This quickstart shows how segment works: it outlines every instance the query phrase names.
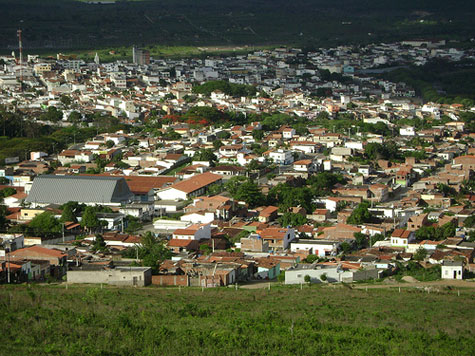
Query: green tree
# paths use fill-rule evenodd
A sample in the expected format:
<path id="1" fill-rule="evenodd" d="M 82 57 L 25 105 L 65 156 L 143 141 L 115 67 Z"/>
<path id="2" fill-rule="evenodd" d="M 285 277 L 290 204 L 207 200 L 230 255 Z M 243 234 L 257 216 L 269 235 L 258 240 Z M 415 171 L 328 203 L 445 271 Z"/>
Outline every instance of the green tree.
<path id="1" fill-rule="evenodd" d="M 62 211 L 62 214 L 60 220 L 62 222 L 76 222 L 77 220 L 73 206 L 69 205 L 65 205 Z"/>
<path id="2" fill-rule="evenodd" d="M 369 204 L 368 202 L 362 202 L 353 210 L 352 214 L 348 217 L 347 222 L 349 224 L 358 225 L 371 221 L 372 216 L 368 209 L 370 205 Z"/>
<path id="3" fill-rule="evenodd" d="M 427 250 L 425 248 L 421 247 L 414 253 L 413 258 L 414 260 L 418 261 L 422 261 L 426 258 L 427 254 Z"/>
<path id="4" fill-rule="evenodd" d="M 96 234 L 95 237 L 92 247 L 93 252 L 98 252 L 98 251 L 102 252 L 106 251 L 106 244 L 104 239 L 102 235 L 100 234 Z"/>
<path id="5" fill-rule="evenodd" d="M 17 193 L 17 192 L 14 188 L 8 187 L 6 188 L 5 188 L 0 191 L 0 195 L 3 197 L 8 197 Z"/>
<path id="6" fill-rule="evenodd" d="M 263 204 L 265 200 L 264 196 L 255 182 L 248 180 L 241 184 L 238 188 L 236 194 L 233 195 L 234 198 L 238 200 L 245 201 L 252 208 L 259 206 Z"/>
<path id="7" fill-rule="evenodd" d="M 344 254 L 346 254 L 350 252 L 351 250 L 351 246 L 348 242 L 344 241 L 346 242 L 341 243 L 340 248 Z"/>
<path id="8" fill-rule="evenodd" d="M 213 141 L 213 147 L 216 151 L 217 150 L 221 147 L 223 146 L 223 145 L 222 141 L 218 140 L 214 140 L 216 141 Z"/>
<path id="9" fill-rule="evenodd" d="M 165 245 L 163 241 L 158 240 L 151 232 L 148 232 L 142 236 L 140 246 L 138 246 L 138 253 L 139 257 L 142 261 L 142 265 L 145 266 L 152 267 L 153 271 L 156 272 L 161 262 L 167 259 L 171 259 L 172 254 Z"/>
<path id="10" fill-rule="evenodd" d="M 102 225 L 97 217 L 97 212 L 96 208 L 91 206 L 87 206 L 84 210 L 81 221 L 81 226 L 86 228 L 90 231 L 89 232 L 94 230 L 100 227 Z"/>
<path id="11" fill-rule="evenodd" d="M 214 153 L 212 149 L 201 149 L 195 153 L 193 157 L 193 161 L 207 161 L 211 163 L 216 161 L 217 160 L 217 156 Z"/>
<path id="12" fill-rule="evenodd" d="M 111 148 L 115 145 L 114 141 L 110 140 L 107 140 L 106 142 L 106 146 L 107 148 Z"/>
<path id="13" fill-rule="evenodd" d="M 367 246 L 368 242 L 368 237 L 362 233 L 361 232 L 357 232 L 355 233 L 354 233 L 356 248 L 359 249 L 363 248 L 363 247 Z"/>
<path id="14" fill-rule="evenodd" d="M 140 220 L 139 218 L 134 217 L 130 215 L 127 215 L 126 219 L 127 223 L 127 227 L 125 228 L 125 232 L 133 234 L 137 232 L 138 230 L 142 229 L 143 225 Z"/>
<path id="15" fill-rule="evenodd" d="M 36 216 L 32 219 L 28 225 L 28 230 L 32 233 L 36 235 L 48 237 L 54 236 L 62 231 L 62 227 L 59 221 L 52 212 L 47 211 L 40 214 Z"/>
<path id="16" fill-rule="evenodd" d="M 219 131 L 216 135 L 217 138 L 223 140 L 223 139 L 225 140 L 230 138 L 231 136 L 230 132 L 228 131 Z"/>
<path id="17" fill-rule="evenodd" d="M 311 277 L 309 275 L 305 275 L 304 278 L 304 280 L 306 283 L 310 283 L 311 281 Z"/>
<path id="18" fill-rule="evenodd" d="M 76 111 L 72 111 L 69 116 L 68 119 L 68 121 L 74 124 L 78 124 L 82 119 L 82 115 L 78 112 Z"/>
<path id="19" fill-rule="evenodd" d="M 252 137 L 257 141 L 259 141 L 263 139 L 264 135 L 264 131 L 262 130 L 254 130 L 252 133 Z"/>
<path id="20" fill-rule="evenodd" d="M 279 221 L 282 226 L 288 226 L 297 227 L 303 225 L 307 222 L 307 218 L 304 216 L 300 214 L 296 214 L 289 212 L 287 212 L 283 214 L 281 218 L 279 218 Z"/>

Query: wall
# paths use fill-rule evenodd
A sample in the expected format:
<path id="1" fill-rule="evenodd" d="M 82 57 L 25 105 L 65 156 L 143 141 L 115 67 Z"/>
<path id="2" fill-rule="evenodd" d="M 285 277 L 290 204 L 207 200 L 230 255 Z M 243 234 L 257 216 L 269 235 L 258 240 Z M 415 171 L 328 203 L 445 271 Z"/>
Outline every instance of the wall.
<path id="1" fill-rule="evenodd" d="M 67 281 L 70 283 L 101 283 L 115 285 L 124 285 L 130 286 L 134 285 L 133 278 L 137 277 L 136 284 L 138 286 L 145 286 L 151 283 L 152 279 L 151 273 L 151 269 L 144 270 L 143 268 L 138 269 L 130 268 L 124 269 L 116 269 L 97 271 L 67 271 Z"/>
<path id="2" fill-rule="evenodd" d="M 189 286 L 189 281 L 188 276 L 184 275 L 154 275 L 156 276 L 152 276 L 152 285 L 169 286 Z"/>

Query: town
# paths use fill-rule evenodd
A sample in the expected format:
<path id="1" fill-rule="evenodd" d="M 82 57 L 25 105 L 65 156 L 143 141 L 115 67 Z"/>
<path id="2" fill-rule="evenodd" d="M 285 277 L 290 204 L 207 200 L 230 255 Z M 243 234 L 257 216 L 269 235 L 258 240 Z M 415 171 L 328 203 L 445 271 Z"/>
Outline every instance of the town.
<path id="1" fill-rule="evenodd" d="M 452 47 L 445 40 L 410 40 L 400 42 L 306 50 L 287 47 L 251 51 L 245 54 L 196 58 L 152 58 L 146 48 L 132 47 L 132 59 L 103 63 L 96 52 L 90 62 L 64 53 L 51 58 L 17 53 L 0 57 L 0 114 L 1 118 L 0 175 L 3 204 L 0 219 L 0 283 L 53 282 L 110 284 L 120 286 L 171 286 L 208 288 L 226 286 L 286 284 L 349 283 L 364 281 L 407 282 L 473 278 L 475 271 L 474 181 L 475 159 L 475 103 L 466 97 L 446 98 L 441 90 L 415 87 L 416 83 L 400 80 L 393 74 L 414 66 L 474 64 L 475 50 Z"/>

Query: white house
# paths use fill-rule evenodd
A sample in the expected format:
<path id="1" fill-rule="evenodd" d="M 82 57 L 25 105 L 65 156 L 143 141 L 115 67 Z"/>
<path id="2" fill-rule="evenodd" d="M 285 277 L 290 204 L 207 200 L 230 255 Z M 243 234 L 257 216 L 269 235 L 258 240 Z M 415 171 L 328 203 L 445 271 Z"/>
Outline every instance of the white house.
<path id="1" fill-rule="evenodd" d="M 285 139 L 292 139 L 294 136 L 296 132 L 295 129 L 291 128 L 284 128 L 282 132 L 282 137 Z"/>
<path id="2" fill-rule="evenodd" d="M 173 239 L 196 240 L 207 239 L 211 239 L 211 224 L 195 224 L 197 225 L 192 225 L 184 229 L 178 229 L 174 231 L 173 235 Z"/>
<path id="3" fill-rule="evenodd" d="M 287 150 L 278 149 L 278 150 L 270 152 L 268 157 L 272 159 L 274 163 L 282 165 L 286 165 L 291 164 L 294 160 L 292 154 L 292 152 Z"/>
<path id="4" fill-rule="evenodd" d="M 463 262 L 461 261 L 444 261 L 441 267 L 441 278 L 444 279 L 463 279 Z"/>
<path id="5" fill-rule="evenodd" d="M 392 234 L 390 239 L 391 245 L 391 246 L 396 247 L 402 247 L 407 248 L 410 242 L 414 241 L 414 232 L 408 230 L 400 229 L 395 229 Z"/>
<path id="6" fill-rule="evenodd" d="M 308 159 L 306 160 L 302 160 L 296 161 L 293 163 L 293 167 L 295 171 L 304 172 L 315 172 L 316 170 L 316 166 L 313 162 L 312 160 Z"/>
<path id="7" fill-rule="evenodd" d="M 213 212 L 207 212 L 204 211 L 200 212 L 195 212 L 186 214 L 180 217 L 180 220 L 190 222 L 194 224 L 206 224 L 211 223 L 214 219 L 215 221 L 215 216 Z"/>
<path id="8" fill-rule="evenodd" d="M 341 243 L 336 241 L 322 240 L 311 240 L 299 239 L 299 242 L 292 242 L 290 245 L 291 252 L 307 252 L 310 254 L 318 255 L 319 257 L 323 257 L 327 256 L 336 255 L 340 244 Z"/>
<path id="9" fill-rule="evenodd" d="M 400 128 L 399 132 L 401 136 L 415 136 L 416 134 L 415 129 L 414 127 L 406 126 L 401 128 Z"/>

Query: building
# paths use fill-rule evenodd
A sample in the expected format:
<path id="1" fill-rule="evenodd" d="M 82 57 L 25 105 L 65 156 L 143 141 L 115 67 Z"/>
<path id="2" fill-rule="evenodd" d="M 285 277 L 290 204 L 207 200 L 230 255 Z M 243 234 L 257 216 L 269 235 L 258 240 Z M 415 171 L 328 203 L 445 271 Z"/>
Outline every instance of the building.
<path id="1" fill-rule="evenodd" d="M 463 279 L 463 262 L 461 261 L 454 261 L 444 260 L 442 265 L 441 268 L 441 278 L 444 279 Z"/>
<path id="2" fill-rule="evenodd" d="M 287 150 L 278 149 L 278 150 L 270 152 L 269 154 L 269 158 L 273 160 L 274 163 L 281 165 L 286 165 L 291 164 L 294 160 L 293 155 L 292 157 L 292 152 Z"/>
<path id="3" fill-rule="evenodd" d="M 375 268 L 361 270 L 361 265 L 358 263 L 343 263 L 337 264 L 334 263 L 330 264 L 318 264 L 306 265 L 304 264 L 298 265 L 287 270 L 285 274 L 285 284 L 300 284 L 307 283 L 304 278 L 309 275 L 310 283 L 319 283 L 326 282 L 330 283 L 335 282 L 345 282 L 350 283 L 356 281 L 381 278 L 380 277 L 382 271 Z"/>
<path id="4" fill-rule="evenodd" d="M 144 49 L 138 48 L 134 46 L 133 49 L 133 63 L 139 65 L 146 65 L 150 64 L 150 53 L 149 51 Z"/>
<path id="5" fill-rule="evenodd" d="M 133 196 L 124 178 L 100 176 L 65 176 L 43 175 L 35 178 L 31 189 L 26 201 L 34 206 L 44 206 L 50 204 L 57 204 L 61 205 L 71 201 L 92 205 L 102 205 L 117 206 L 128 203 L 132 200 Z"/>
<path id="6" fill-rule="evenodd" d="M 67 279 L 68 283 L 94 283 L 98 284 L 100 283 L 121 286 L 140 286 L 142 287 L 151 284 L 152 278 L 152 271 L 150 267 L 118 267 L 106 268 L 94 266 L 88 267 L 83 266 L 67 272 Z"/>
<path id="7" fill-rule="evenodd" d="M 222 175 L 220 175 L 207 172 L 202 174 L 196 175 L 188 179 L 174 184 L 169 187 L 163 189 L 158 192 L 158 197 L 163 200 L 186 200 L 204 194 L 209 186 L 213 184 L 220 183 L 222 179 Z"/>
<path id="8" fill-rule="evenodd" d="M 271 228 L 266 228 L 260 232 L 260 237 L 265 241 L 269 243 L 269 247 L 274 250 L 279 249 L 287 249 L 291 241 L 295 240 L 295 234 L 293 228 L 277 228 L 273 227 Z"/>
<path id="9" fill-rule="evenodd" d="M 290 247 L 291 252 L 299 253 L 303 252 L 316 255 L 320 257 L 333 256 L 337 254 L 340 242 L 336 241 L 324 240 L 313 240 L 299 239 L 299 242 L 291 242 Z"/>

